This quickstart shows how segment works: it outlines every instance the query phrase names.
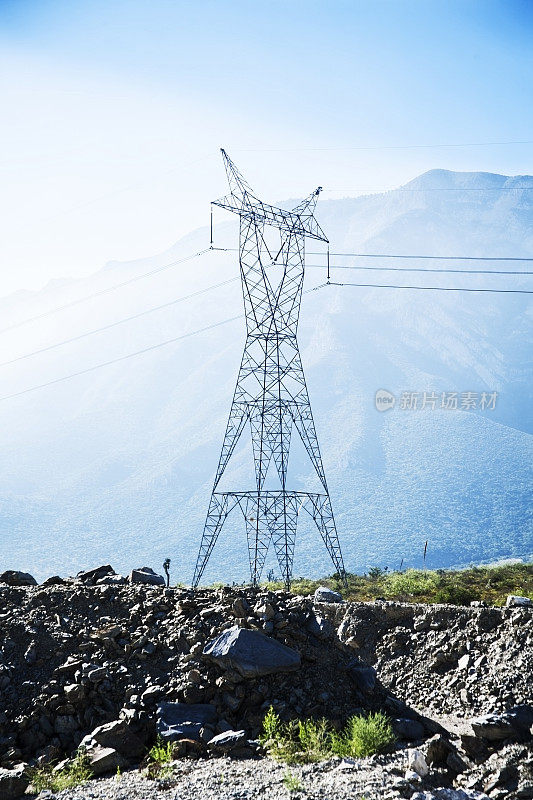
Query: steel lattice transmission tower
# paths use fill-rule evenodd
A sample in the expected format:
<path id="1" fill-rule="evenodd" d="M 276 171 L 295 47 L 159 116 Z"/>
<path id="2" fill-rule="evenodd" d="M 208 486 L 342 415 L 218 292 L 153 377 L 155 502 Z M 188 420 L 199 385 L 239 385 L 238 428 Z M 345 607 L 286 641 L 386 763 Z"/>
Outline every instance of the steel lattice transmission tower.
<path id="1" fill-rule="evenodd" d="M 245 346 L 193 578 L 193 586 L 198 585 L 223 525 L 230 512 L 238 506 L 245 518 L 252 584 L 259 582 L 269 546 L 272 539 L 285 584 L 290 586 L 298 515 L 303 510 L 307 511 L 315 521 L 337 572 L 345 579 L 345 571 L 297 343 L 297 328 L 304 277 L 305 237 L 328 242 L 313 215 L 320 188 L 291 211 L 271 206 L 257 199 L 227 154 L 221 150 L 231 193 L 213 204 L 240 215 L 239 256 L 247 334 Z M 224 492 L 217 490 L 222 476 L 247 422 L 250 427 L 255 468 L 255 488 L 248 491 Z M 286 485 L 289 451 L 293 426 L 298 431 L 322 486 L 321 493 L 290 491 Z M 281 486 L 275 491 L 263 489 L 268 468 L 273 459 Z M 280 235 L 274 252 L 267 246 L 266 226 L 276 229 Z M 273 265 L 282 266 L 282 274 L 278 285 L 272 282 Z"/>

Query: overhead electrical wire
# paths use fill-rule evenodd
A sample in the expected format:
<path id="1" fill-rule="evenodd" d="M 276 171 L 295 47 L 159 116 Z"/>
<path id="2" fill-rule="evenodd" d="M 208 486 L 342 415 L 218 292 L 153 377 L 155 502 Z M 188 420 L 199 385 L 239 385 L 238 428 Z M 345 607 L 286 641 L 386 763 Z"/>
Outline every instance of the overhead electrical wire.
<path id="1" fill-rule="evenodd" d="M 136 356 L 141 355 L 208 331 L 242 318 L 245 315 L 241 314 L 181 335 L 116 358 L 92 366 L 26 389 L 7 395 L 0 397 L 0 402 L 18 397 L 71 379 L 80 376 L 90 373 L 101 368 L 125 361 Z M 311 288 L 304 291 L 302 294 L 307 294 L 315 289 Z"/>
<path id="2" fill-rule="evenodd" d="M 11 394 L 0 397 L 0 402 L 18 397 L 92 372 L 104 367 L 119 363 L 129 359 L 158 349 L 243 318 L 242 314 L 235 316 L 204 327 L 124 355 L 49 381 Z M 435 287 L 405 286 L 385 284 L 342 283 L 329 282 L 305 290 L 302 294 L 307 294 L 329 286 L 353 286 L 365 288 L 378 288 L 407 289 L 437 291 L 508 293 L 518 294 L 533 294 L 533 290 L 485 289 L 450 287 Z"/>
<path id="3" fill-rule="evenodd" d="M 425 144 L 397 145 L 353 146 L 343 147 L 273 148 L 241 148 L 235 152 L 301 152 L 350 151 L 348 150 L 358 151 L 420 149 L 474 147 L 497 146 L 520 145 L 533 144 L 533 140 L 513 140 L 509 141 L 483 142 L 449 143 Z"/>
<path id="4" fill-rule="evenodd" d="M 238 248 L 224 248 L 211 246 L 191 255 L 173 261 L 147 272 L 81 297 L 57 307 L 12 324 L 0 330 L 0 334 L 5 333 L 36 321 L 43 319 L 87 301 L 91 300 L 132 284 L 142 279 L 147 278 L 178 265 L 194 259 L 210 251 L 220 251 L 235 252 Z M 439 260 L 482 261 L 510 261 L 533 262 L 533 258 L 527 257 L 491 257 L 447 256 L 392 254 L 331 252 L 330 256 L 341 257 L 379 258 Z M 402 268 L 397 271 L 424 271 L 437 273 L 492 274 L 527 275 L 532 273 L 527 271 L 453 270 L 446 268 L 432 270 L 428 269 Z M 391 271 L 395 270 L 386 267 L 374 268 L 362 266 L 354 266 L 330 265 L 330 268 L 343 269 L 364 269 L 368 270 L 377 269 Z M 309 255 L 318 255 L 326 257 L 328 253 L 310 250 Z M 325 268 L 325 265 L 305 265 L 309 268 Z M 1 366 L 12 362 L 2 362 Z M 165 306 L 153 308 L 154 311 Z M 94 330 L 95 333 L 106 328 Z M 39 350 L 27 356 L 43 351 Z M 66 344 L 71 340 L 65 340 Z"/>
<path id="5" fill-rule="evenodd" d="M 462 192 L 481 192 L 492 191 L 496 192 L 515 191 L 533 191 L 533 186 L 515 186 L 493 187 L 428 187 L 414 188 L 406 186 L 387 188 L 322 188 L 322 191 L 330 193 L 339 192 L 354 193 L 375 194 L 385 194 L 391 192 L 413 192 L 445 192 L 449 191 Z M 357 199 L 355 198 L 343 198 L 346 199 Z"/>
<path id="6" fill-rule="evenodd" d="M 19 356 L 4 362 L 0 363 L 0 368 L 37 355 L 80 340 L 95 334 L 106 331 L 120 325 L 145 316 L 146 315 L 165 309 L 182 302 L 239 280 L 239 276 L 234 277 L 209 286 L 184 296 L 176 298 L 168 302 L 148 309 L 105 325 L 70 338 Z"/>
<path id="7" fill-rule="evenodd" d="M 198 334 L 218 327 L 241 318 L 242 314 L 193 331 L 181 335 L 142 349 L 92 366 L 84 369 L 20 391 L 6 396 L 0 397 L 0 402 L 6 400 L 20 396 L 70 379 L 90 373 L 100 368 L 116 364 L 142 354 L 152 351 Z"/>
<path id="8" fill-rule="evenodd" d="M 422 255 L 408 254 L 361 253 L 360 253 L 330 252 L 329 256 L 342 257 L 383 258 L 404 259 L 436 260 L 453 261 L 459 260 L 462 261 L 510 261 L 533 262 L 533 257 L 483 257 L 461 256 Z M 327 257 L 327 252 L 309 251 L 307 255 L 318 255 Z"/>
<path id="9" fill-rule="evenodd" d="M 222 250 L 225 248 L 216 248 L 208 247 L 196 253 L 174 261 L 126 280 L 77 299 L 55 308 L 12 324 L 0 330 L 0 334 L 18 328 L 35 321 L 39 320 L 87 301 L 106 294 L 131 284 L 137 281 L 159 273 L 172 267 L 184 263 L 200 256 L 212 250 Z"/>
<path id="10" fill-rule="evenodd" d="M 413 272 L 437 274 L 455 274 L 474 275 L 478 274 L 491 275 L 533 275 L 533 271 L 480 270 L 442 269 L 438 269 L 415 267 L 394 267 L 374 266 L 344 265 L 330 264 L 330 269 L 352 270 L 375 271 L 402 272 Z M 307 264 L 306 269 L 310 268 L 317 269 L 327 269 L 327 265 Z"/>
<path id="11" fill-rule="evenodd" d="M 472 292 L 501 293 L 524 294 L 533 294 L 533 290 L 511 289 L 479 288 L 455 287 L 437 287 L 433 286 L 423 287 L 425 286 L 382 284 L 354 283 L 335 282 L 329 281 L 316 287 L 315 286 L 314 290 L 328 286 L 352 286 L 368 288 L 415 289 L 416 290 L 439 291 Z"/>
<path id="12" fill-rule="evenodd" d="M 403 259 L 437 260 L 450 261 L 493 261 L 497 262 L 506 261 L 533 262 L 533 257 L 518 257 L 514 256 L 506 257 L 501 256 L 495 257 L 452 256 L 432 255 L 398 254 L 373 253 L 336 252 L 330 251 L 329 255 L 335 257 L 353 257 L 370 258 Z M 307 255 L 314 255 L 327 257 L 327 251 L 307 251 Z M 221 248 L 228 252 L 237 252 L 239 248 Z"/>

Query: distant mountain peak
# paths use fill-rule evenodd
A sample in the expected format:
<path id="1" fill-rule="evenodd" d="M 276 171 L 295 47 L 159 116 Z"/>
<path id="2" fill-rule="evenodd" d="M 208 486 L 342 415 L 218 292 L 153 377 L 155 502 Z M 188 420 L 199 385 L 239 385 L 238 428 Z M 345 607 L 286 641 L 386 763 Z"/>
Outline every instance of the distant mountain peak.
<path id="1" fill-rule="evenodd" d="M 420 175 L 406 184 L 403 188 L 426 190 L 459 189 L 490 189 L 504 187 L 508 180 L 514 180 L 508 176 L 500 174 L 485 172 L 459 172 L 442 169 L 432 169 Z"/>

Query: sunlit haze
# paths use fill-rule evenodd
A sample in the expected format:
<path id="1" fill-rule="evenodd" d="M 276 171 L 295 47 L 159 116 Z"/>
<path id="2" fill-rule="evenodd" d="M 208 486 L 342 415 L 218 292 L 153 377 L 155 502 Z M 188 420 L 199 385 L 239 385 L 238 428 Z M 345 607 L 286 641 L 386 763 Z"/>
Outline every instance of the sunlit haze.
<path id="1" fill-rule="evenodd" d="M 209 202 L 227 189 L 217 148 L 225 146 L 260 196 L 272 201 L 304 195 L 320 183 L 330 199 L 394 187 L 431 168 L 523 174 L 532 171 L 532 4 L 515 0 L 475 2 L 279 2 L 171 2 L 138 0 L 74 3 L 57 0 L 4 1 L 0 5 L 1 176 L 0 209 L 2 221 L 0 294 L 43 286 L 52 278 L 88 275 L 112 260 L 130 260 L 161 252 L 189 231 L 208 222 Z"/>

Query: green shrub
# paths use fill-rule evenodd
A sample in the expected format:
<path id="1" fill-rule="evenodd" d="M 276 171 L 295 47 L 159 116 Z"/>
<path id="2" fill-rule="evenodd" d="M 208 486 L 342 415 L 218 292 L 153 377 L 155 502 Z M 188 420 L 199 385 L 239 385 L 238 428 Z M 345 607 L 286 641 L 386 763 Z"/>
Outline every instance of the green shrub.
<path id="1" fill-rule="evenodd" d="M 317 721 L 309 719 L 306 720 L 299 720 L 296 724 L 295 738 L 298 749 L 298 754 L 302 754 L 305 761 L 310 762 L 318 761 L 328 757 L 331 751 L 330 744 L 330 733 L 329 733 L 326 720 L 322 719 Z"/>
<path id="2" fill-rule="evenodd" d="M 436 572 L 427 572 L 411 569 L 409 569 L 402 573 L 392 573 L 385 578 L 384 583 L 384 591 L 387 597 L 392 595 L 396 596 L 401 595 L 417 597 L 428 593 L 434 591 L 439 582 Z"/>
<path id="3" fill-rule="evenodd" d="M 364 757 L 381 751 L 395 739 L 387 717 L 379 712 L 366 717 L 353 716 L 348 722 L 344 731 L 338 733 L 328 727 L 327 721 L 323 719 L 316 721 L 312 719 L 293 721 L 284 724 L 271 706 L 263 722 L 263 730 L 260 740 L 270 756 L 275 759 L 290 764 L 310 763 L 326 759 L 333 755 Z"/>
<path id="4" fill-rule="evenodd" d="M 48 765 L 30 770 L 29 775 L 32 785 L 36 792 L 39 793 L 44 790 L 50 790 L 53 792 L 58 792 L 84 784 L 92 777 L 92 772 L 89 765 L 89 758 L 84 750 L 79 750 L 71 761 L 64 767 L 60 770 L 54 771 L 53 765 Z"/>
<path id="5" fill-rule="evenodd" d="M 354 716 L 349 719 L 345 729 L 341 734 L 332 733 L 332 749 L 334 753 L 343 757 L 366 757 L 382 751 L 395 740 L 394 734 L 390 722 L 384 714 L 377 712 L 366 717 L 360 716 Z"/>
<path id="6" fill-rule="evenodd" d="M 408 570 L 401 573 L 371 566 L 367 575 L 346 574 L 347 587 L 345 587 L 337 574 L 318 580 L 296 578 L 290 587 L 295 595 L 308 595 L 313 593 L 320 584 L 341 592 L 347 602 L 369 601 L 379 597 L 402 601 L 408 600 L 427 603 L 448 603 L 464 605 L 474 600 L 480 600 L 492 605 L 503 605 L 508 594 L 533 596 L 533 563 L 507 563 L 499 565 L 483 566 L 452 570 Z M 268 589 L 283 589 L 282 582 L 269 582 Z"/>

